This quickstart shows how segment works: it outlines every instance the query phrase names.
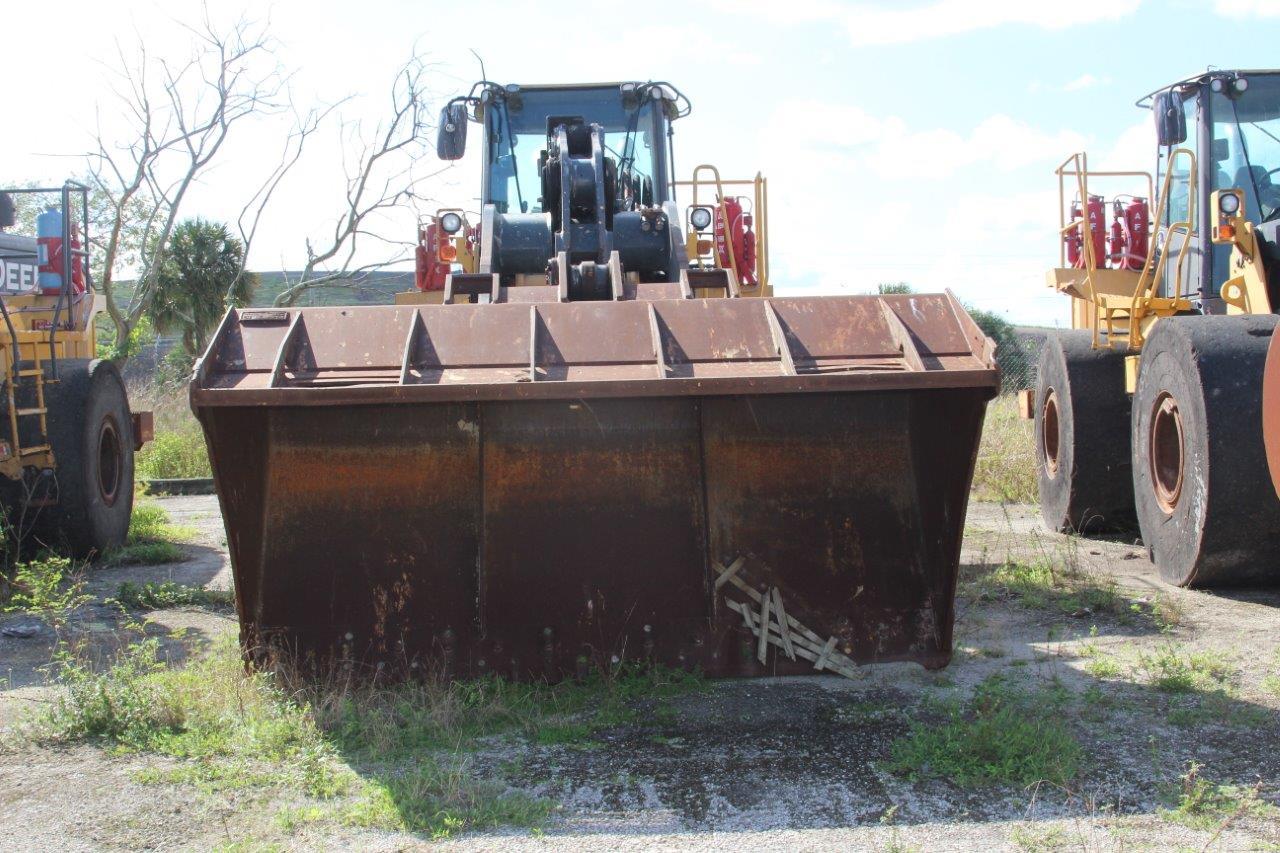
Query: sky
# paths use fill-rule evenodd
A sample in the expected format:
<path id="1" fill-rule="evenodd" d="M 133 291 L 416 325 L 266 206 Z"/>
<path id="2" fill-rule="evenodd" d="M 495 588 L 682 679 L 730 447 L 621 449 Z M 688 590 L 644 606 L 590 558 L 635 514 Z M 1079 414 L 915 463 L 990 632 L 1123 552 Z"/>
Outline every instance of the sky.
<path id="1" fill-rule="evenodd" d="M 521 2 L 406 0 L 278 0 L 274 4 L 209 1 L 215 22 L 246 14 L 267 28 L 296 105 L 343 102 L 279 190 L 252 245 L 250 267 L 261 270 L 301 267 L 309 240 L 319 246 L 343 208 L 344 160 L 386 115 L 391 78 L 416 49 L 430 61 L 431 111 L 479 77 L 481 56 L 489 79 L 523 84 L 655 79 L 672 81 L 692 100 L 693 113 L 676 124 L 676 168 L 712 162 L 727 176 L 763 174 L 769 179 L 772 282 L 778 295 L 867 292 L 886 282 L 907 282 L 920 292 L 950 288 L 966 303 L 1026 324 L 1069 325 L 1068 300 L 1045 287 L 1045 271 L 1058 263 L 1058 195 L 1054 167 L 1075 151 L 1085 151 L 1098 168 L 1154 170 L 1155 150 L 1150 116 L 1133 102 L 1153 89 L 1209 67 L 1273 68 L 1280 35 L 1280 0 L 1088 0 L 1059 4 L 1000 0 L 846 3 L 829 0 L 704 0 L 700 2 L 590 3 L 567 21 L 555 5 Z M 190 48 L 181 22 L 199 20 L 201 5 L 191 0 L 62 0 L 58 4 L 14 3 L 5 12 L 3 132 L 0 136 L 0 183 L 53 180 L 80 172 L 95 134 L 123 140 L 130 130 L 114 90 L 121 53 L 131 56 L 141 42 L 152 58 L 180 60 Z M 183 214 L 232 222 L 278 156 L 290 123 L 282 114 L 239 127 L 183 205 Z M 376 223 L 389 238 L 411 240 L 418 213 L 435 205 L 477 209 L 479 165 L 471 156 L 443 170 L 428 143 L 415 170 L 430 201 L 392 211 Z M 389 247 L 366 242 L 359 259 L 380 260 Z"/>

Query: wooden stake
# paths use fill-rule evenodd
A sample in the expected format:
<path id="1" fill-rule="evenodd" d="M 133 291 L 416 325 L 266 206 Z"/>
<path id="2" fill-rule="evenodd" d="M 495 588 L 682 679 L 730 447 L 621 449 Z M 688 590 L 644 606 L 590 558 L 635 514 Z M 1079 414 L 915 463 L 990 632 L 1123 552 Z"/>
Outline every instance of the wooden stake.
<path id="1" fill-rule="evenodd" d="M 714 589 L 719 590 L 725 583 L 729 582 L 744 565 L 744 558 L 738 556 L 727 569 L 717 563 L 715 565 L 718 575 L 714 583 Z"/>
<path id="2" fill-rule="evenodd" d="M 836 637 L 833 636 L 828 639 L 816 661 L 814 668 L 819 671 L 823 669 L 827 662 L 830 654 L 834 648 L 836 643 Z"/>
<path id="3" fill-rule="evenodd" d="M 770 606 L 771 601 L 770 596 L 766 595 L 761 599 L 760 621 L 761 629 L 759 633 L 758 654 L 759 661 L 762 665 L 766 663 L 767 653 Z"/>
<path id="4" fill-rule="evenodd" d="M 793 662 L 796 658 L 790 637 L 790 631 L 787 618 L 779 589 L 775 586 L 771 588 L 773 605 L 779 625 L 784 651 Z"/>

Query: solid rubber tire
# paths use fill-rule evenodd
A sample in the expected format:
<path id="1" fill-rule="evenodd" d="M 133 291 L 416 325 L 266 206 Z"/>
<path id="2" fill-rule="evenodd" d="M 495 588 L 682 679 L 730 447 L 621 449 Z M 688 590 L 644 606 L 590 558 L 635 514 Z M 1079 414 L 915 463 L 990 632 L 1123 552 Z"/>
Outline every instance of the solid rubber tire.
<path id="1" fill-rule="evenodd" d="M 59 381 L 45 386 L 49 442 L 55 457 L 58 504 L 43 508 L 38 523 L 39 536 L 46 544 L 65 547 L 76 559 L 102 554 L 125 544 L 133 504 L 134 484 L 134 435 L 126 390 L 116 365 L 104 360 L 61 360 L 58 365 Z M 99 484 L 104 470 L 112 470 L 104 465 L 104 432 L 109 428 L 115 432 L 116 453 L 106 452 L 118 467 L 115 476 L 108 478 L 116 484 L 109 499 Z"/>
<path id="2" fill-rule="evenodd" d="M 1218 586 L 1266 583 L 1280 579 L 1280 503 L 1270 481 L 1262 435 L 1261 407 L 1263 366 L 1278 318 L 1273 315 L 1241 316 L 1174 317 L 1158 321 L 1145 345 L 1132 409 L 1134 494 L 1141 535 L 1163 580 L 1179 586 Z M 1176 401 L 1182 437 L 1181 490 L 1168 512 L 1160 503 L 1150 455 L 1152 423 L 1159 400 L 1167 393 Z"/>
<path id="3" fill-rule="evenodd" d="M 1050 334 L 1042 348 L 1034 404 L 1034 440 L 1042 520 L 1053 531 L 1076 533 L 1133 528 L 1134 515 L 1129 439 L 1129 399 L 1124 386 L 1124 354 L 1117 350 L 1093 349 L 1091 332 L 1063 331 Z M 1051 390 L 1056 401 L 1058 450 L 1056 472 L 1051 468 L 1046 447 L 1045 402 Z"/>

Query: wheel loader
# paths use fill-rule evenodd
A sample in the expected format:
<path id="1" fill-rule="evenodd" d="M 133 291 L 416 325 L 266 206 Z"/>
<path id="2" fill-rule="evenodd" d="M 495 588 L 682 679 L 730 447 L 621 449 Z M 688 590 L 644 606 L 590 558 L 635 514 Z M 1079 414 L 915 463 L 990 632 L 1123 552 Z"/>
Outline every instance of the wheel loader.
<path id="1" fill-rule="evenodd" d="M 134 495 L 134 454 L 152 435 L 151 412 L 132 412 L 120 373 L 112 362 L 96 358 L 95 318 L 104 308 L 94 288 L 88 250 L 89 240 L 88 187 L 69 181 L 60 187 L 0 189 L 0 382 L 0 409 L 0 498 L 8 540 L 26 548 L 56 548 L 82 559 L 99 555 L 125 544 Z M 17 232 L 18 208 L 24 200 L 36 206 L 35 234 Z"/>
<path id="2" fill-rule="evenodd" d="M 283 653 L 319 666 L 340 659 L 387 671 L 558 680 L 642 660 L 726 676 L 827 672 L 853 676 L 861 663 L 902 660 L 943 667 L 951 657 L 955 583 L 966 504 L 986 402 L 999 386 L 992 345 L 952 295 L 773 296 L 768 256 L 766 179 L 728 180 L 708 164 L 677 180 L 673 126 L 691 112 L 687 98 L 666 82 L 523 87 L 482 81 L 442 109 L 436 153 L 446 162 L 463 157 L 470 124 L 479 126 L 480 210 L 443 209 L 420 224 L 415 289 L 386 306 L 230 310 L 195 369 L 189 397 L 205 433 L 227 531 L 245 654 Z"/>
<path id="3" fill-rule="evenodd" d="M 1048 285 L 1071 297 L 1073 330 L 1050 336 L 1042 353 L 1037 387 L 1022 398 L 1023 415 L 1034 419 L 1040 498 L 1045 523 L 1060 532 L 1137 528 L 1162 579 L 1172 584 L 1191 586 L 1273 583 L 1280 579 L 1280 503 L 1272 477 L 1280 472 L 1280 358 L 1273 343 L 1280 289 L 1280 70 L 1213 70 L 1163 87 L 1137 102 L 1154 118 L 1158 148 L 1156 173 L 1092 170 L 1084 153 L 1073 155 L 1058 168 L 1062 245 L 1059 267 L 1049 272 Z"/>

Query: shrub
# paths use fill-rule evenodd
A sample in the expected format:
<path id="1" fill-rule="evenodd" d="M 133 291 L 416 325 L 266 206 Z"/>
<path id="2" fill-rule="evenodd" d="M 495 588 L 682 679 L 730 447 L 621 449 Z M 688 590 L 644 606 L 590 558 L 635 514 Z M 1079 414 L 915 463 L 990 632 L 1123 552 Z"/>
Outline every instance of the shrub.
<path id="1" fill-rule="evenodd" d="M 203 435 L 197 426 L 158 433 L 153 441 L 144 446 L 137 456 L 136 467 L 140 476 L 149 479 L 202 478 L 211 476 L 211 468 Z"/>
<path id="2" fill-rule="evenodd" d="M 1038 486 L 1032 422 L 1021 418 L 1018 414 L 1014 395 L 1003 395 L 988 404 L 972 486 L 975 499 L 1015 503 L 1034 503 L 1038 501 Z"/>

